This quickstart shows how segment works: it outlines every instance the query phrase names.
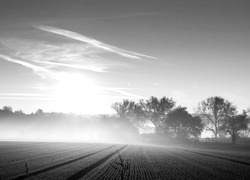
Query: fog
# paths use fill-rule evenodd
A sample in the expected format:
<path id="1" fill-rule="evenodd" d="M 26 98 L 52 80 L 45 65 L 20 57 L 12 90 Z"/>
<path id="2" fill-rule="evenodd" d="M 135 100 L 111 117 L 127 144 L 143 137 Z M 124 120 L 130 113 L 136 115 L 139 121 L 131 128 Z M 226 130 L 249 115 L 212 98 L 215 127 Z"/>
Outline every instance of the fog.
<path id="1" fill-rule="evenodd" d="M 130 144 L 156 144 L 160 145 L 179 144 L 190 144 L 202 142 L 218 142 L 220 141 L 229 143 L 232 138 L 228 134 L 216 139 L 212 138 L 205 138 L 201 139 L 199 132 L 203 130 L 198 128 L 198 132 L 194 131 L 196 127 L 191 126 L 190 123 L 184 126 L 185 121 L 175 124 L 180 121 L 170 114 L 169 114 L 167 122 L 169 123 L 168 129 L 164 129 L 164 131 L 157 133 L 155 128 L 152 123 L 149 122 L 142 125 L 137 124 L 124 117 L 117 115 L 81 115 L 50 112 L 49 114 L 40 110 L 34 113 L 26 114 L 21 111 L 12 111 L 11 107 L 4 107 L 0 112 L 0 140 L 11 141 L 32 141 L 81 142 L 121 143 Z M 245 141 L 249 141 L 249 129 L 240 133 L 237 142 L 242 144 L 245 136 Z M 196 119 L 191 118 L 192 122 Z M 174 121 L 174 125 L 170 123 Z"/>
<path id="2" fill-rule="evenodd" d="M 55 113 L 37 113 L 28 115 L 26 114 L 19 114 L 9 112 L 11 113 L 6 113 L 0 117 L 0 139 L 3 140 L 47 141 L 72 141 L 89 142 L 122 143 L 139 143 L 140 139 L 139 132 L 137 128 L 127 122 L 120 119 L 114 116 L 107 116 L 103 115 L 95 116 L 83 116 L 71 114 Z"/>

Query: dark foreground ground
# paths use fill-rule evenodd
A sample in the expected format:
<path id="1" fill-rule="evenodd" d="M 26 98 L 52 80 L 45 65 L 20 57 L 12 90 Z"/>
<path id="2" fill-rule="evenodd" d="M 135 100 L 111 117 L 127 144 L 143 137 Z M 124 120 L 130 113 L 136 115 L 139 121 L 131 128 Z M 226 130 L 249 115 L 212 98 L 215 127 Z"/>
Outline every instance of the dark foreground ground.
<path id="1" fill-rule="evenodd" d="M 63 179 L 73 180 L 78 179 L 148 179 L 152 180 L 155 179 L 250 179 L 250 155 L 249 146 L 213 145 L 197 145 L 195 148 L 190 146 L 183 147 L 179 146 L 156 146 L 134 145 L 112 144 L 90 143 L 63 143 L 29 142 L 0 142 L 0 179 L 46 179 L 50 180 Z"/>

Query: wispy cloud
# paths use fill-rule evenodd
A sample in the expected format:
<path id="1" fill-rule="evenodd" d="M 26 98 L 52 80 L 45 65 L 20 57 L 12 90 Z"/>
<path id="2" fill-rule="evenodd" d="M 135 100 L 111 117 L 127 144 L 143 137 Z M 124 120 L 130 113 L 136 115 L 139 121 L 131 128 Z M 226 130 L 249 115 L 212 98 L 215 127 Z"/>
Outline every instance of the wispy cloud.
<path id="1" fill-rule="evenodd" d="M 110 87 L 106 87 L 96 86 L 95 88 L 98 92 L 97 96 L 101 99 L 105 99 L 108 103 L 109 100 L 112 104 L 112 100 L 131 99 L 145 99 L 146 97 L 138 95 L 133 93 L 129 93 L 125 91 L 120 88 Z M 7 93 L 0 93 L 0 99 L 11 100 L 44 100 L 57 101 L 61 99 L 62 97 L 59 95 L 61 94 L 53 93 Z M 52 91 L 58 90 L 58 87 L 54 86 L 47 87 L 43 86 L 39 87 L 36 87 L 36 89 L 39 89 L 43 91 L 45 89 L 48 91 L 54 90 Z M 115 92 L 119 94 L 117 95 L 116 95 L 113 93 L 110 94 L 109 92 Z"/>
<path id="2" fill-rule="evenodd" d="M 122 90 L 118 88 L 109 88 L 109 90 L 120 93 L 121 94 L 128 96 L 126 97 L 128 98 L 141 99 L 145 99 L 146 97 L 132 93 L 129 93 Z"/>
<path id="3" fill-rule="evenodd" d="M 77 69 L 86 70 L 97 72 L 105 72 L 105 67 L 103 66 L 91 65 L 87 65 L 71 64 L 62 63 L 54 62 L 50 62 L 36 61 L 36 62 L 49 65 L 58 66 L 66 67 L 71 68 Z"/>
<path id="4" fill-rule="evenodd" d="M 82 35 L 71 31 L 45 26 L 37 26 L 38 29 L 71 38 L 72 39 L 78 40 L 78 42 L 66 42 L 64 41 L 60 43 L 54 41 L 54 43 L 37 40 L 32 40 L 17 38 L 0 37 L 0 59 L 13 63 L 21 65 L 34 71 L 34 73 L 44 78 L 46 78 L 60 82 L 63 78 L 62 74 L 69 74 L 73 72 L 72 69 L 77 69 L 101 73 L 108 72 L 110 68 L 128 65 L 127 62 L 123 62 L 111 59 L 106 57 L 107 53 L 114 54 L 131 59 L 140 60 L 146 58 L 157 59 L 147 55 L 125 50 Z M 126 92 L 126 90 L 120 88 L 99 86 L 96 89 L 99 89 L 105 98 L 117 99 L 121 98 L 136 99 L 141 99 L 145 97 L 132 93 Z M 53 93 L 47 97 L 47 94 L 42 95 L 36 94 L 0 94 L 0 99 L 13 99 L 46 100 L 54 100 L 58 97 Z M 48 90 L 42 92 L 54 92 L 56 87 L 52 87 Z M 50 85 L 43 84 L 47 87 Z M 84 71 L 80 72 L 84 74 Z M 41 89 L 45 89 L 42 86 Z"/>
<path id="5" fill-rule="evenodd" d="M 30 63 L 26 62 L 10 57 L 6 55 L 0 54 L 0 58 L 7 61 L 18 64 L 22 65 L 30 69 L 31 69 L 36 73 L 42 76 L 43 77 L 45 73 L 46 73 L 50 72 L 46 69 L 39 66 L 34 65 Z"/>
<path id="6" fill-rule="evenodd" d="M 101 53 L 107 52 L 117 54 L 126 58 L 134 59 L 138 59 L 147 58 L 155 59 L 157 58 L 130 51 L 125 50 L 114 46 L 109 45 L 97 40 L 82 35 L 78 33 L 62 29 L 46 26 L 37 26 L 36 28 L 40 29 L 40 30 L 57 34 L 71 38 L 80 41 L 75 43 L 69 42 L 65 43 L 51 43 L 43 41 L 33 40 L 28 40 L 16 38 L 6 38 L 0 37 L 0 58 L 10 62 L 19 64 L 31 69 L 40 76 L 45 77 L 47 72 L 47 77 L 53 76 L 59 70 L 67 70 L 64 68 L 77 69 L 91 71 L 100 73 L 101 72 L 107 72 L 111 68 L 119 66 L 129 66 L 125 62 L 117 61 L 111 59 L 106 57 Z"/>
<path id="7" fill-rule="evenodd" d="M 41 30 L 60 35 L 73 39 L 89 44 L 104 50 L 110 52 L 115 53 L 128 58 L 137 59 L 142 59 L 142 57 L 154 59 L 158 59 L 156 57 L 150 56 L 143 54 L 126 50 L 113 46 L 106 44 L 102 42 L 75 32 L 58 28 L 54 27 L 46 26 L 42 25 L 40 26 L 36 26 L 36 28 Z"/>
<path id="8" fill-rule="evenodd" d="M 53 73 L 51 69 L 58 67 L 72 68 L 97 72 L 104 72 L 111 66 L 109 63 L 105 63 L 96 55 L 101 51 L 96 48 L 86 44 L 69 43 L 53 44 L 48 43 L 40 41 L 32 41 L 20 39 L 0 39 L 1 45 L 7 48 L 1 51 L 6 60 L 23 65 L 29 68 L 47 70 L 47 72 Z"/>
<path id="9" fill-rule="evenodd" d="M 196 85 L 192 85 L 191 87 L 195 89 L 200 89 L 200 87 Z"/>
<path id="10" fill-rule="evenodd" d="M 157 83 L 151 83 L 156 86 L 161 86 L 161 84 L 156 82 Z"/>
<path id="11" fill-rule="evenodd" d="M 39 97 L 10 97 L 12 96 L 8 97 L 1 97 L 0 95 L 0 99 L 9 100 L 42 100 L 46 101 L 51 100 L 52 101 L 57 100 L 53 98 Z"/>
<path id="12" fill-rule="evenodd" d="M 33 94 L 29 93 L 31 94 L 25 93 L 0 93 L 0 99 L 13 100 L 55 100 L 58 99 L 54 96 L 56 95 L 50 94 Z"/>

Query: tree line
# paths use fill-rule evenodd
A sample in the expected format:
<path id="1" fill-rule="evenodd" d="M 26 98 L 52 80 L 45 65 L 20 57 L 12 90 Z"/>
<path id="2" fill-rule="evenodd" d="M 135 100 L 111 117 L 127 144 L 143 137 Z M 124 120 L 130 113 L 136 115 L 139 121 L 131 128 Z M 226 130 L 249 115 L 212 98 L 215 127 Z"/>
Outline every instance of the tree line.
<path id="1" fill-rule="evenodd" d="M 156 137 L 164 141 L 168 139 L 177 140 L 198 139 L 203 131 L 211 131 L 216 141 L 219 137 L 226 137 L 230 136 L 233 144 L 235 144 L 237 139 L 243 135 L 249 138 L 250 131 L 249 118 L 245 110 L 241 113 L 237 113 L 237 107 L 227 100 L 221 97 L 216 96 L 214 97 L 210 97 L 200 102 L 196 108 L 195 112 L 191 114 L 188 112 L 186 107 L 177 106 L 175 101 L 171 98 L 165 98 L 167 97 L 158 98 L 153 96 L 148 99 L 142 99 L 137 102 L 130 100 L 124 100 L 113 104 L 112 108 L 116 111 L 116 115 L 93 117 L 88 117 L 89 121 L 84 121 L 86 127 L 88 126 L 103 127 L 105 122 L 105 128 L 111 130 L 108 126 L 112 126 L 112 130 L 119 129 L 120 132 L 126 130 L 128 131 L 123 133 L 124 138 L 130 134 L 139 137 L 139 129 L 146 126 L 149 122 L 154 125 Z M 53 113 L 46 113 L 39 109 L 34 113 L 26 114 L 21 110 L 13 112 L 12 108 L 9 106 L 4 106 L 0 111 L 0 120 L 9 119 L 18 123 L 23 123 L 23 124 L 36 121 L 36 124 L 46 123 L 50 124 L 57 121 L 66 124 L 73 121 L 77 122 L 81 122 L 87 118 L 80 115 L 59 113 L 51 112 Z"/>
<path id="2" fill-rule="evenodd" d="M 245 110 L 241 113 L 238 113 L 236 106 L 224 98 L 216 96 L 207 98 L 199 103 L 194 114 L 188 112 L 186 107 L 176 106 L 176 102 L 171 98 L 164 97 L 160 98 L 154 97 L 153 96 L 146 100 L 143 99 L 136 103 L 136 102 L 129 100 L 124 100 L 121 102 L 116 102 L 111 106 L 124 121 L 128 121 L 137 127 L 143 126 L 150 121 L 155 127 L 155 133 L 160 136 L 168 138 L 182 139 L 193 138 L 198 138 L 201 134 L 203 130 L 209 131 L 213 133 L 214 137 L 217 142 L 218 137 L 230 135 L 233 145 L 239 137 L 241 133 L 249 132 L 249 119 Z"/>
<path id="3" fill-rule="evenodd" d="M 122 143 L 140 142 L 140 137 L 138 129 L 128 122 L 123 120 L 116 115 L 83 115 L 71 113 L 51 112 L 45 112 L 41 109 L 38 109 L 36 112 L 28 114 L 25 113 L 21 110 L 13 111 L 12 107 L 8 106 L 4 106 L 0 111 L 0 139 L 31 139 L 33 140 L 38 139 L 47 141 L 48 140 L 69 140 L 74 141 L 74 140 L 109 142 L 124 142 Z"/>

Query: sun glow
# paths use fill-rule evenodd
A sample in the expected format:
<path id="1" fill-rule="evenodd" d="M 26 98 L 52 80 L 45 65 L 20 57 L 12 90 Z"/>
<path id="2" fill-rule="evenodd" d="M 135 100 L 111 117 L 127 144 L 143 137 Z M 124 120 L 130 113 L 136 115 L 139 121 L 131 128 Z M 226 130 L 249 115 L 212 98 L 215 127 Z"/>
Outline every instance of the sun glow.
<path id="1" fill-rule="evenodd" d="M 94 82 L 82 75 L 78 74 L 70 74 L 63 76 L 60 81 L 56 88 L 56 92 L 60 102 L 60 109 L 64 111 L 65 112 L 73 112 L 87 114 L 94 114 L 99 111 L 98 106 L 96 106 L 96 103 L 99 98 L 99 102 L 100 100 L 100 89 Z"/>

